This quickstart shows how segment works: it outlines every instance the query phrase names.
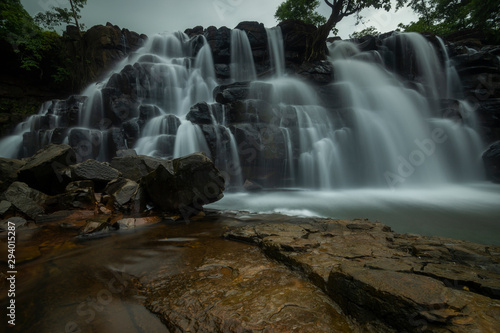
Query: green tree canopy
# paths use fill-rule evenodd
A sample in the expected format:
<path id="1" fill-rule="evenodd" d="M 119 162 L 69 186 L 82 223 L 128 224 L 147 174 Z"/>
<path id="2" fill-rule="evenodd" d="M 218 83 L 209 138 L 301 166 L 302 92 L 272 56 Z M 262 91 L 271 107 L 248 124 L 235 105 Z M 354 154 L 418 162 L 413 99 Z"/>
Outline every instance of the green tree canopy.
<path id="1" fill-rule="evenodd" d="M 500 42 L 500 2 L 497 0 L 410 0 L 408 4 L 419 16 L 419 20 L 406 25 L 399 25 L 407 31 L 426 32 L 430 32 L 442 35 L 447 35 L 465 29 L 477 29 L 483 32 L 485 37 L 494 43 Z"/>
<path id="2" fill-rule="evenodd" d="M 295 19 L 300 20 L 306 23 L 313 24 L 317 26 L 326 23 L 327 19 L 322 15 L 316 12 L 316 10 L 320 4 L 319 0 L 287 0 L 280 4 L 275 13 L 275 18 L 279 21 L 283 21 L 289 19 Z"/>
<path id="3" fill-rule="evenodd" d="M 4 39 L 12 44 L 19 43 L 23 38 L 39 32 L 39 28 L 34 22 L 31 16 L 26 11 L 20 2 L 20 0 L 3 0 L 0 3 L 0 38 Z"/>
<path id="4" fill-rule="evenodd" d="M 323 58 L 326 52 L 326 47 L 325 42 L 329 34 L 335 27 L 337 23 L 347 16 L 358 15 L 363 9 L 370 8 L 378 9 L 382 8 L 388 11 L 391 9 L 394 1 L 388 0 L 324 0 L 325 4 L 331 8 L 331 13 L 328 19 L 320 25 L 312 38 L 310 45 L 306 51 L 306 60 L 310 61 Z M 300 19 L 304 16 L 310 15 L 317 20 L 320 15 L 314 11 L 319 7 L 319 2 L 315 0 L 287 0 L 279 6 L 276 12 L 275 17 L 280 20 L 291 19 Z M 398 8 L 409 0 L 396 0 L 395 2 Z"/>
<path id="5" fill-rule="evenodd" d="M 61 7 L 53 7 L 49 10 L 45 12 L 38 13 L 35 17 L 35 21 L 39 24 L 43 26 L 48 29 L 54 29 L 59 26 L 64 24 L 68 25 L 73 24 L 77 27 L 80 32 L 85 29 L 84 24 L 80 24 L 79 21 L 81 18 L 80 12 L 86 4 L 88 0 L 68 0 L 69 8 Z"/>

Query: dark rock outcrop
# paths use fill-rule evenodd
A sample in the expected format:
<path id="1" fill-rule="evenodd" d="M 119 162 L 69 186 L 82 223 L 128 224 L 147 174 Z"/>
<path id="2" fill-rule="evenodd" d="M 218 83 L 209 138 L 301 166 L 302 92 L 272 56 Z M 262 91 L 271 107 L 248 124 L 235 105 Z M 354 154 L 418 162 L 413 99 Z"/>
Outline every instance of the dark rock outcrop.
<path id="1" fill-rule="evenodd" d="M 76 163 L 76 157 L 75 153 L 71 147 L 67 145 L 56 145 L 52 144 L 47 146 L 28 159 L 26 163 L 19 171 L 19 180 L 26 183 L 30 186 L 43 192 L 49 194 L 54 194 L 61 193 L 64 189 L 66 185 L 61 176 L 61 172 L 69 166 Z"/>
<path id="2" fill-rule="evenodd" d="M 118 61 L 122 59 L 131 52 L 135 51 L 142 46 L 147 38 L 145 35 L 132 32 L 127 29 L 120 29 L 118 26 L 108 23 L 105 25 L 97 25 L 89 28 L 81 37 L 74 26 L 69 26 L 63 35 L 63 41 L 67 55 L 72 59 L 85 59 L 85 63 L 75 67 L 74 77 L 78 79 L 79 86 L 82 88 L 89 83 L 101 79 L 104 74 Z"/>
<path id="3" fill-rule="evenodd" d="M 153 171 L 144 178 L 144 185 L 150 199 L 156 206 L 162 210 L 172 212 L 176 212 L 180 211 L 185 218 L 195 214 L 202 210 L 202 206 L 222 199 L 225 181 L 210 159 L 204 153 L 196 153 L 172 160 L 172 169 L 168 170 L 164 165 L 160 165 Z"/>

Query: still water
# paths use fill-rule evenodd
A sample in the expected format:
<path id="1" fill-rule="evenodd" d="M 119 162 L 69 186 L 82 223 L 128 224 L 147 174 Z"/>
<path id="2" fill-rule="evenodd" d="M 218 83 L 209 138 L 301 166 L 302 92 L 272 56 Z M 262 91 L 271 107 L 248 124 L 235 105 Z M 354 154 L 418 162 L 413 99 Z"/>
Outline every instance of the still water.
<path id="1" fill-rule="evenodd" d="M 229 209 L 268 213 L 281 213 L 293 216 L 314 216 L 347 219 L 366 218 L 379 221 L 389 226 L 395 231 L 401 233 L 411 233 L 460 239 L 485 244 L 500 245 L 500 185 L 481 182 L 471 184 L 443 185 L 432 187 L 390 190 L 386 189 L 359 189 L 332 191 L 292 190 L 276 191 L 267 191 L 252 193 L 226 193 L 224 199 L 207 206 L 218 209 Z"/>

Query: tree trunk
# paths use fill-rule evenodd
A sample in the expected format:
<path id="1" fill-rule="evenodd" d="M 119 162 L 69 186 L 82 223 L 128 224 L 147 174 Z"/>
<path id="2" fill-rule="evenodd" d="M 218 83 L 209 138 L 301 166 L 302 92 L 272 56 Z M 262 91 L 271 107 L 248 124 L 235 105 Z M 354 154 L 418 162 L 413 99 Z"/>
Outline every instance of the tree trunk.
<path id="1" fill-rule="evenodd" d="M 338 21 L 333 13 L 332 14 L 326 23 L 318 27 L 318 28 L 312 36 L 310 41 L 307 46 L 306 54 L 306 58 L 305 60 L 309 62 L 319 60 L 324 60 L 326 55 L 326 41 L 331 31 L 335 26 Z"/>
<path id="2" fill-rule="evenodd" d="M 70 2 L 72 12 L 75 23 L 78 31 L 81 36 L 80 24 L 79 26 L 78 17 L 72 0 L 69 0 Z"/>

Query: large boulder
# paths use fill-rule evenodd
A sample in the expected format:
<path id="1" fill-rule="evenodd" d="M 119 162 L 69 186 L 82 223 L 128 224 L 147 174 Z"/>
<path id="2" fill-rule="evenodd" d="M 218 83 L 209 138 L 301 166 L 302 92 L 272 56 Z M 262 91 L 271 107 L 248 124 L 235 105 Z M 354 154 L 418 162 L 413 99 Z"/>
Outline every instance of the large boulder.
<path id="1" fill-rule="evenodd" d="M 112 180 L 121 176 L 121 173 L 117 170 L 111 167 L 108 163 L 100 162 L 95 160 L 89 159 L 84 162 L 71 166 L 65 171 L 65 175 L 70 177 L 71 181 L 84 180 L 89 180 L 93 181 L 96 191 L 99 192 L 106 186 L 108 182 Z"/>
<path id="2" fill-rule="evenodd" d="M 4 158 L 0 158 L 0 192 L 4 192 L 15 180 L 17 180 L 18 175 L 18 171 L 27 163 L 20 160 Z"/>
<path id="3" fill-rule="evenodd" d="M 225 182 L 219 171 L 208 157 L 202 153 L 196 153 L 172 160 L 172 170 L 169 170 L 162 165 L 158 166 L 155 170 L 148 174 L 143 180 L 146 191 L 150 199 L 156 206 L 162 210 L 172 212 L 179 212 L 186 218 L 202 210 L 203 205 L 214 202 L 222 198 Z"/>
<path id="4" fill-rule="evenodd" d="M 28 216 L 33 219 L 37 216 L 45 213 L 45 205 L 47 201 L 50 197 L 47 195 L 39 191 L 28 186 L 28 184 L 21 182 L 13 182 L 5 192 L 5 197 L 7 201 L 13 204 L 17 210 Z"/>
<path id="5" fill-rule="evenodd" d="M 58 145 L 50 144 L 28 159 L 27 163 L 19 170 L 19 180 L 38 190 L 48 194 L 57 194 L 64 191 L 66 184 L 65 184 L 61 175 L 61 171 L 76 163 L 76 156 L 74 150 L 68 145 Z"/>
<path id="6" fill-rule="evenodd" d="M 494 182 L 500 183 L 500 140 L 490 146 L 483 154 L 482 158 L 485 166 L 487 177 Z"/>
<path id="7" fill-rule="evenodd" d="M 121 172 L 123 177 L 137 182 L 152 171 L 156 169 L 159 165 L 163 165 L 167 169 L 171 170 L 171 161 L 161 159 L 147 156 L 143 155 L 131 155 L 127 156 L 116 157 L 111 160 L 110 165 L 113 168 Z"/>

